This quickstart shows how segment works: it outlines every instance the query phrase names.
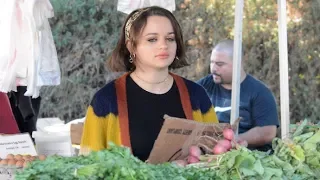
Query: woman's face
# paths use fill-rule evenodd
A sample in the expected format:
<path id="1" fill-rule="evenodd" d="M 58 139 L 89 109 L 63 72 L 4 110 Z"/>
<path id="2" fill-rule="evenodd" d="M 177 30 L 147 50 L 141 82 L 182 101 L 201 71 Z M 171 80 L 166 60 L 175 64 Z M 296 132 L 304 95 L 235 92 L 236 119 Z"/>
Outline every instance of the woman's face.
<path id="1" fill-rule="evenodd" d="M 144 70 L 149 69 L 157 70 L 166 69 L 171 65 L 174 60 L 176 55 L 177 45 L 174 32 L 173 27 L 169 19 L 165 17 L 161 16 L 149 16 L 146 25 L 140 35 L 138 39 L 137 45 L 134 52 L 136 55 L 135 65 L 138 70 L 140 68 Z"/>

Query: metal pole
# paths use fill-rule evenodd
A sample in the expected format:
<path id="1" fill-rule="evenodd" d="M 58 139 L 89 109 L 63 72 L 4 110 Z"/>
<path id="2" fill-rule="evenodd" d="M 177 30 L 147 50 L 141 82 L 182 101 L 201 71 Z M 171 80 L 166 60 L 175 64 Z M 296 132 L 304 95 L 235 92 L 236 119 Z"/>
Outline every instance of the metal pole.
<path id="1" fill-rule="evenodd" d="M 287 38 L 287 34 L 286 5 L 286 0 L 278 0 L 278 25 L 279 47 L 279 59 L 280 81 L 280 91 L 281 113 L 281 137 L 284 138 L 288 137 L 289 133 L 290 118 L 289 109 L 289 92 L 288 71 L 288 59 Z"/>
<path id="2" fill-rule="evenodd" d="M 242 30 L 243 12 L 243 8 L 244 4 L 243 0 L 237 0 L 236 2 L 235 17 L 235 32 L 234 45 L 233 60 L 233 64 L 232 85 L 232 89 L 231 110 L 231 115 L 230 124 L 233 124 L 239 116 L 239 111 L 240 91 L 241 75 L 242 47 Z M 235 133 L 238 134 L 238 128 L 237 128 Z"/>

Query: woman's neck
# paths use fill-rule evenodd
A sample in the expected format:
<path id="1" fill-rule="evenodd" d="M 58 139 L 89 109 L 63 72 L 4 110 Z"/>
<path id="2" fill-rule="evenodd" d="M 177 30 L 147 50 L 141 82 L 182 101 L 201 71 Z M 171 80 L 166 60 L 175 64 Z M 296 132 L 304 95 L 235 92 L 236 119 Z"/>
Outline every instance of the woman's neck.
<path id="1" fill-rule="evenodd" d="M 164 81 L 168 80 L 169 75 L 169 71 L 168 70 L 158 71 L 146 71 L 138 70 L 138 69 L 134 71 L 133 74 L 142 81 L 148 84 L 154 84 L 154 85 L 163 83 Z"/>
<path id="2" fill-rule="evenodd" d="M 171 87 L 173 83 L 173 79 L 172 76 L 170 76 L 168 69 L 167 70 L 159 71 L 148 71 L 136 70 L 131 73 L 131 78 L 143 89 L 149 92 L 156 94 L 163 94 L 170 90 Z"/>

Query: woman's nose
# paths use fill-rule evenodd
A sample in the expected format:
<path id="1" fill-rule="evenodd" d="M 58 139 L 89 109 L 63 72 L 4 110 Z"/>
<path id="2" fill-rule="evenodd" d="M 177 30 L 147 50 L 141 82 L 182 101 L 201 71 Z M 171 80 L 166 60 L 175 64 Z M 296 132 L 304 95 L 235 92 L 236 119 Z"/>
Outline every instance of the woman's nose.
<path id="1" fill-rule="evenodd" d="M 162 40 L 160 42 L 160 49 L 167 49 L 168 47 L 168 43 L 166 39 Z"/>

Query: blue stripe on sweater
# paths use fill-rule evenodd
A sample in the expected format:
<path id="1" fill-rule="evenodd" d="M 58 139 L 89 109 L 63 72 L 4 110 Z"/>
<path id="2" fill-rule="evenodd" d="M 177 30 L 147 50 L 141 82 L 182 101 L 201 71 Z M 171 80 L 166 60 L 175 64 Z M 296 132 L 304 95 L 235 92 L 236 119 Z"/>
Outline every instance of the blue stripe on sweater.
<path id="1" fill-rule="evenodd" d="M 203 87 L 196 83 L 187 79 L 183 78 L 187 87 L 190 96 L 192 109 L 195 111 L 195 110 L 199 110 L 204 113 L 208 112 L 208 111 L 212 106 L 211 102 L 206 92 Z"/>
<path id="2" fill-rule="evenodd" d="M 94 111 L 95 114 L 99 117 L 104 117 L 111 113 L 115 114 L 113 115 L 118 115 L 117 102 L 116 94 L 115 81 L 112 81 L 99 90 L 94 96 L 92 100 L 90 105 L 93 107 Z"/>

